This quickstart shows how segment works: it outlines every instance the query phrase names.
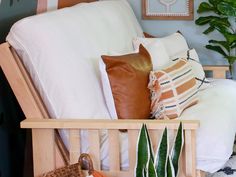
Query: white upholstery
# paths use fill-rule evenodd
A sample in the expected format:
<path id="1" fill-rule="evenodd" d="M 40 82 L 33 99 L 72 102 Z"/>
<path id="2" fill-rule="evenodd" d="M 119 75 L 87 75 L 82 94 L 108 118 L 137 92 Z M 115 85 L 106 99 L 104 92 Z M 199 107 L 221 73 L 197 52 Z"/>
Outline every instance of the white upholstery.
<path id="1" fill-rule="evenodd" d="M 143 33 L 129 4 L 123 0 L 117 1 L 105 1 L 90 3 L 84 3 L 68 8 L 36 16 L 26 18 L 14 24 L 6 40 L 15 48 L 22 59 L 41 95 L 52 117 L 59 118 L 110 118 L 104 100 L 100 82 L 100 78 L 98 68 L 98 61 L 102 54 L 129 52 L 133 50 L 132 39 L 136 37 L 142 37 Z"/>

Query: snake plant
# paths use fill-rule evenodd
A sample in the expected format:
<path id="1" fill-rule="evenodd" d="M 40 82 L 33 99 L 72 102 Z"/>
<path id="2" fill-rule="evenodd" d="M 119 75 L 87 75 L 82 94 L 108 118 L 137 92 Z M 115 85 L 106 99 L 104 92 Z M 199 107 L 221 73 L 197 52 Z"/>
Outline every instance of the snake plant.
<path id="1" fill-rule="evenodd" d="M 228 61 L 230 69 L 231 76 L 233 76 L 233 70 L 232 66 L 236 60 L 236 1 L 234 0 L 208 0 L 208 2 L 202 2 L 199 6 L 197 12 L 200 14 L 206 13 L 206 16 L 200 17 L 195 21 L 196 24 L 201 26 L 206 25 L 208 25 L 208 28 L 202 33 L 207 34 L 208 34 L 214 31 L 215 31 L 222 35 L 223 39 L 224 40 L 209 40 L 209 44 L 205 46 L 207 49 L 212 50 L 219 53 L 220 54 Z"/>
<path id="2" fill-rule="evenodd" d="M 137 158 L 135 170 L 135 176 L 138 177 L 176 177 L 178 176 L 179 168 L 179 157 L 180 157 L 184 141 L 182 123 L 180 123 L 174 143 L 173 147 L 170 153 L 169 148 L 168 132 L 167 128 L 164 129 L 159 145 L 156 151 L 156 155 L 154 155 L 153 147 L 150 138 L 146 125 L 143 125 L 140 131 L 138 140 L 137 145 Z"/>

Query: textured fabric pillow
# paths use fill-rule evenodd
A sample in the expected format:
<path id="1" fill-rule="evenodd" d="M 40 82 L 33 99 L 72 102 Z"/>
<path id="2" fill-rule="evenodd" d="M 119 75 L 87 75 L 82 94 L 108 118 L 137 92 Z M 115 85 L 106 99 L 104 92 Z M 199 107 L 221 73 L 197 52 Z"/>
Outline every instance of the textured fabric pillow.
<path id="1" fill-rule="evenodd" d="M 198 101 L 197 95 L 198 91 L 195 78 L 192 72 L 191 65 L 185 60 L 180 59 L 170 66 L 162 70 L 158 71 L 154 71 L 150 72 L 150 77 L 149 88 L 151 92 L 151 112 L 153 117 L 160 119 L 166 118 L 173 119 L 179 117 L 184 110 L 189 107 L 197 103 Z"/>
<path id="2" fill-rule="evenodd" d="M 144 45 L 144 46 L 154 41 L 161 41 L 164 45 L 169 56 L 170 57 L 172 57 L 181 52 L 183 52 L 189 49 L 188 45 L 184 37 L 181 33 L 177 32 L 173 34 L 165 37 L 159 38 L 145 38 L 139 37 L 134 39 L 133 42 L 134 49 L 137 49 L 141 43 L 142 44 Z"/>
<path id="3" fill-rule="evenodd" d="M 171 59 L 174 61 L 178 60 L 179 58 L 183 58 L 187 59 L 189 63 L 192 67 L 193 73 L 195 77 L 197 84 L 197 88 L 200 90 L 206 89 L 210 84 L 210 81 L 207 79 L 206 78 L 204 70 L 201 64 L 197 53 L 195 49 L 191 49 L 184 52 L 178 54 L 173 58 Z"/>
<path id="4" fill-rule="evenodd" d="M 149 118 L 150 114 L 150 103 L 151 105 L 150 97 L 150 93 L 147 87 L 149 79 L 149 74 L 152 69 L 151 57 L 146 49 L 140 44 L 139 53 L 130 54 L 121 56 L 102 56 L 103 61 L 106 65 L 106 69 L 110 83 L 115 104 L 117 114 L 119 119 L 145 119 Z"/>
<path id="5" fill-rule="evenodd" d="M 153 66 L 153 70 L 159 70 L 167 66 L 168 66 L 171 61 L 169 58 L 168 54 L 165 47 L 164 47 L 163 43 L 159 40 L 153 40 L 155 41 L 147 42 L 142 43 L 147 50 L 151 56 L 151 58 Z M 136 50 L 137 52 L 139 48 L 137 48 Z"/>

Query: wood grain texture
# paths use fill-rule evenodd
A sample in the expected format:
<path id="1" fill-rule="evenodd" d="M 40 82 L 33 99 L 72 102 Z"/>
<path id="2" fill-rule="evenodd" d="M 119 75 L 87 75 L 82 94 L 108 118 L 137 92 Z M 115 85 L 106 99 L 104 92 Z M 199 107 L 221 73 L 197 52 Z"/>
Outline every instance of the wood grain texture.
<path id="1" fill-rule="evenodd" d="M 37 14 L 42 13 L 47 11 L 47 6 L 48 0 L 38 0 L 37 9 Z"/>

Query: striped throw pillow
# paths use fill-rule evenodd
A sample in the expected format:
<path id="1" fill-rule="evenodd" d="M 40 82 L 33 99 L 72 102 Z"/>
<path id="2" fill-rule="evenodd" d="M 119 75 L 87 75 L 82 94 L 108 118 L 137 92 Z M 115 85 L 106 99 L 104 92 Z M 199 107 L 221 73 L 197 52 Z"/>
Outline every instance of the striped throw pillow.
<path id="1" fill-rule="evenodd" d="M 165 119 L 163 118 L 173 119 L 179 117 L 184 110 L 189 107 L 197 103 L 199 98 L 197 97 L 198 91 L 194 74 L 193 74 L 191 65 L 184 59 L 178 59 L 175 63 L 168 67 L 164 69 L 157 71 L 150 71 L 150 80 L 148 86 L 151 92 L 151 111 L 153 117 L 159 119 Z"/>

